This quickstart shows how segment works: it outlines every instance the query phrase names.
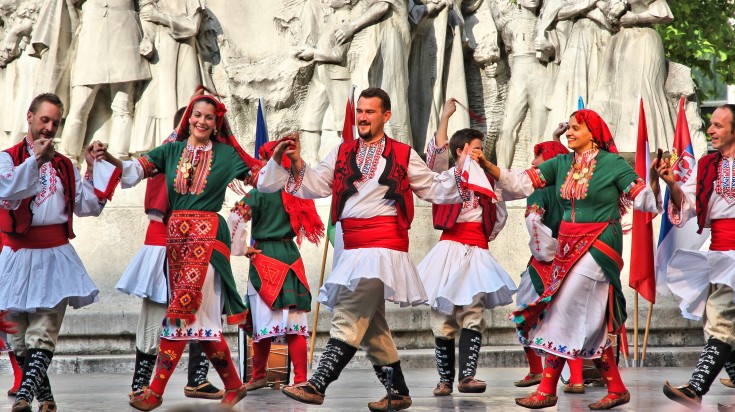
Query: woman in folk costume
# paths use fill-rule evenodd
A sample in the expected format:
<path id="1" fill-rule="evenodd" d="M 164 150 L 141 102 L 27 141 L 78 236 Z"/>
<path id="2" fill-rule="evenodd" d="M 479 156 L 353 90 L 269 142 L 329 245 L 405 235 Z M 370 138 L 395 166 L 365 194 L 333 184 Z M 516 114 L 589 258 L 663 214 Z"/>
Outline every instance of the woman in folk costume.
<path id="1" fill-rule="evenodd" d="M 435 351 L 439 381 L 433 392 L 435 396 L 447 396 L 452 393 L 455 374 L 455 338 L 459 336 L 459 370 L 458 391 L 464 393 L 483 393 L 486 388 L 486 383 L 475 378 L 483 332 L 486 326 L 484 315 L 485 310 L 512 303 L 512 297 L 516 290 L 516 286 L 508 274 L 498 263 L 488 249 L 488 242 L 493 240 L 505 225 L 507 214 L 504 202 L 498 202 L 493 192 L 487 193 L 469 190 L 467 198 L 463 203 L 447 205 L 432 205 L 434 228 L 442 231 L 441 238 L 417 267 L 418 272 L 427 294 L 427 303 L 431 306 L 430 321 L 435 340 Z M 448 170 L 450 151 L 456 160 L 462 154 L 464 147 L 481 150 L 484 137 L 481 132 L 471 129 L 463 129 L 455 132 L 447 146 L 447 130 L 449 118 L 456 109 L 456 100 L 450 99 L 445 104 L 436 134 L 427 147 L 427 163 L 435 173 Z M 462 169 L 455 166 L 449 171 L 460 177 Z"/>
<path id="2" fill-rule="evenodd" d="M 131 398 L 144 387 L 149 385 L 156 363 L 161 333 L 161 321 L 165 316 L 168 305 L 168 280 L 166 274 L 166 256 L 167 218 L 170 213 L 166 185 L 166 176 L 160 173 L 147 180 L 144 201 L 144 209 L 149 221 L 144 243 L 129 264 L 115 287 L 123 293 L 141 298 L 142 302 L 136 333 L 136 361 L 129 396 Z M 211 399 L 221 399 L 225 392 L 208 382 L 209 361 L 197 341 L 190 341 L 189 348 L 188 381 L 184 391 L 185 397 Z M 187 107 L 183 107 L 175 113 L 173 126 L 174 130 L 162 144 L 176 141 L 176 130 Z M 203 94 L 203 90 L 199 88 L 191 98 Z"/>
<path id="3" fill-rule="evenodd" d="M 513 319 L 517 324 L 521 343 L 546 354 L 546 365 L 539 388 L 527 397 L 515 399 L 517 404 L 529 408 L 553 407 L 557 402 L 556 385 L 566 359 L 592 359 L 606 381 L 609 393 L 600 400 L 589 405 L 590 409 L 608 409 L 629 402 L 630 395 L 620 377 L 608 334 L 621 333 L 626 318 L 625 303 L 620 281 L 622 241 L 621 217 L 631 204 L 638 210 L 659 212 L 661 203 L 623 158 L 619 156 L 608 127 L 595 111 L 581 109 L 571 116 L 566 134 L 569 148 L 575 153 L 561 155 L 517 175 L 500 169 L 483 158 L 480 153 L 473 154 L 497 181 L 505 198 L 522 198 L 547 185 L 558 185 L 557 197 L 565 210 L 558 234 L 558 246 L 550 274 L 549 285 L 535 302 L 529 303 L 513 313 Z"/>
<path id="4" fill-rule="evenodd" d="M 307 380 L 307 314 L 311 309 L 312 298 L 306 276 L 304 265 L 298 248 L 304 237 L 316 245 L 323 236 L 325 228 L 315 208 L 314 201 L 297 198 L 285 192 L 263 193 L 253 188 L 232 210 L 228 223 L 233 238 L 232 255 L 244 255 L 251 259 L 248 281 L 247 297 L 253 324 L 253 371 L 251 379 L 247 386 L 248 390 L 258 389 L 266 386 L 266 368 L 272 340 L 276 338 L 286 339 L 290 359 L 293 365 L 294 377 L 293 384 L 300 384 Z M 272 141 L 261 147 L 259 157 L 265 163 L 271 157 L 276 146 L 281 141 Z M 247 223 L 251 222 L 252 247 L 247 235 Z"/>
<path id="5" fill-rule="evenodd" d="M 22 377 L 22 371 L 17 358 L 12 348 L 7 344 L 8 340 L 8 333 L 15 333 L 13 322 L 6 321 L 8 313 L 7 311 L 0 311 L 0 353 L 7 353 L 10 361 L 13 372 L 14 380 L 12 388 L 7 391 L 8 396 L 15 396 L 20 388 Z M 0 234 L 0 247 L 2 244 L 2 234 Z"/>
<path id="6" fill-rule="evenodd" d="M 246 394 L 246 386 L 242 385 L 230 355 L 230 350 L 222 335 L 221 315 L 225 313 L 229 324 L 238 324 L 245 321 L 247 310 L 237 291 L 229 262 L 230 248 L 230 235 L 225 220 L 217 212 L 221 209 L 228 184 L 235 179 L 249 179 L 257 162 L 243 151 L 232 134 L 224 117 L 226 110 L 224 105 L 211 96 L 198 96 L 190 101 L 177 134 L 177 141 L 157 147 L 139 159 L 122 162 L 106 153 L 106 159 L 122 169 L 122 187 L 129 187 L 158 172 L 165 173 L 169 203 L 172 213 L 168 220 L 167 255 L 171 296 L 162 331 L 156 370 L 151 385 L 132 399 L 130 405 L 139 410 L 149 411 L 160 406 L 166 384 L 174 370 L 188 341 L 197 339 L 224 382 L 225 393 L 221 403 L 231 406 L 240 401 Z"/>
<path id="7" fill-rule="evenodd" d="M 525 221 L 530 237 L 529 245 L 532 255 L 526 271 L 522 273 L 519 285 L 517 298 L 518 310 L 522 309 L 524 305 L 535 302 L 549 284 L 551 268 L 558 244 L 557 240 L 559 228 L 565 211 L 557 194 L 557 185 L 547 185 L 543 189 L 535 190 L 527 199 L 527 206 L 525 214 Z M 569 153 L 568 149 L 556 139 L 567 129 L 565 125 L 554 132 L 555 140 L 543 142 L 534 146 L 534 160 L 531 166 L 537 166 L 544 162 L 552 159 L 558 155 Z M 541 382 L 543 369 L 541 356 L 533 349 L 528 346 L 524 346 L 524 350 L 530 369 L 528 374 L 522 379 L 513 383 L 518 387 L 527 387 L 536 385 Z M 564 388 L 564 393 L 584 393 L 585 389 L 582 372 L 583 368 L 582 358 L 567 360 L 571 371 L 570 381 Z"/>

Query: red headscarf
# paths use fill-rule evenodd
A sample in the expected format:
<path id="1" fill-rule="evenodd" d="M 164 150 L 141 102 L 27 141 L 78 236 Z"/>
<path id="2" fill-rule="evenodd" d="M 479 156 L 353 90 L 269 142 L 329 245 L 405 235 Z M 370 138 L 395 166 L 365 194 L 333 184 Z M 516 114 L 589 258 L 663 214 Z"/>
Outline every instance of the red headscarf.
<path id="1" fill-rule="evenodd" d="M 548 141 L 537 144 L 534 147 L 534 156 L 538 156 L 541 155 L 544 161 L 550 160 L 560 154 L 568 154 L 569 150 L 561 143 L 555 140 L 553 141 Z"/>
<path id="2" fill-rule="evenodd" d="M 584 123 L 592 134 L 593 140 L 599 149 L 615 154 L 619 153 L 613 139 L 608 127 L 604 120 L 594 111 L 587 109 L 582 109 L 573 114 L 578 123 Z M 623 193 L 621 193 L 618 202 L 619 210 L 621 216 L 625 215 L 632 205 L 632 201 Z"/>
<path id="3" fill-rule="evenodd" d="M 318 214 L 313 200 L 300 199 L 282 190 L 281 193 L 284 207 L 290 218 L 291 225 L 297 236 L 296 241 L 300 246 L 304 236 L 311 242 L 315 244 L 319 243 L 320 238 L 324 237 L 325 231 L 325 227 Z M 265 162 L 273 155 L 275 148 L 282 140 L 267 142 L 259 149 L 258 154 L 261 159 Z M 290 159 L 283 155 L 281 165 L 285 168 L 290 168 Z"/>
<path id="4" fill-rule="evenodd" d="M 188 139 L 190 135 L 190 118 L 195 104 L 202 101 L 215 105 L 216 125 L 216 133 L 213 133 L 211 140 L 232 146 L 237 152 L 245 163 L 251 170 L 251 176 L 246 182 L 252 186 L 256 185 L 258 173 L 263 165 L 260 162 L 245 152 L 243 148 L 239 145 L 225 116 L 227 110 L 225 105 L 211 95 L 201 95 L 192 99 L 187 107 L 177 131 L 177 140 L 182 141 Z M 243 196 L 246 192 L 240 181 L 233 181 L 229 186 L 232 190 Z"/>
<path id="5" fill-rule="evenodd" d="M 582 109 L 573 113 L 573 115 L 579 124 L 585 123 L 592 135 L 593 140 L 600 149 L 607 151 L 611 153 L 618 154 L 618 151 L 608 127 L 604 120 L 594 111 L 587 109 Z"/>

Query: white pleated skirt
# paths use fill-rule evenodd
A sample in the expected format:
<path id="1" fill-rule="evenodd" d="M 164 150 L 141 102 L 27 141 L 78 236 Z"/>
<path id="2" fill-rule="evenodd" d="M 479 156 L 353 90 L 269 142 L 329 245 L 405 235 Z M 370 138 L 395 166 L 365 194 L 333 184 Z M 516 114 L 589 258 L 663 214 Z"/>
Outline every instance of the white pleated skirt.
<path id="1" fill-rule="evenodd" d="M 427 296 L 415 266 L 407 253 L 385 248 L 362 248 L 343 250 L 329 277 L 320 290 L 318 300 L 330 311 L 338 301 L 340 286 L 344 286 L 351 291 L 355 290 L 361 279 L 380 279 L 384 285 L 384 298 L 403 307 L 420 305 L 427 301 Z"/>
<path id="2" fill-rule="evenodd" d="M 449 240 L 441 240 L 429 251 L 427 255 L 417 267 L 420 277 L 427 295 L 427 302 L 434 310 L 450 316 L 454 311 L 454 306 L 462 306 L 471 304 L 476 296 L 481 295 L 486 310 L 513 303 L 513 295 L 517 290 L 516 286 L 508 274 L 493 257 L 489 250 L 473 246 L 468 246 L 458 242 Z"/>
<path id="3" fill-rule="evenodd" d="M 168 297 L 168 284 L 165 274 L 166 250 L 166 246 L 143 245 L 136 254 L 124 272 L 117 284 L 116 289 L 126 294 L 133 295 L 142 298 L 146 298 L 157 303 L 166 304 Z"/>
<path id="4" fill-rule="evenodd" d="M 72 245 L 68 243 L 61 246 L 42 249 L 21 249 L 14 251 L 9 247 L 3 247 L 0 257 L 0 310 L 9 310 L 21 312 L 34 312 L 39 308 L 54 308 L 64 299 L 68 298 L 68 304 L 76 309 L 86 306 L 99 300 L 99 291 L 88 274 Z"/>
<path id="5" fill-rule="evenodd" d="M 256 342 L 266 338 L 284 338 L 285 343 L 285 335 L 290 334 L 296 334 L 308 337 L 309 335 L 308 329 L 307 312 L 294 309 L 278 309 L 272 310 L 263 300 L 254 288 L 250 282 L 248 282 L 248 294 L 244 297 L 248 300 L 253 322 L 253 340 Z"/>
<path id="6" fill-rule="evenodd" d="M 223 305 L 221 281 L 219 275 L 210 263 L 202 288 L 202 302 L 200 308 L 196 314 L 196 318 L 194 322 L 180 327 L 169 325 L 164 321 L 161 334 L 161 338 L 172 340 L 203 340 L 220 341 L 222 338 L 222 315 Z"/>
<path id="7" fill-rule="evenodd" d="M 681 298 L 680 307 L 683 317 L 693 320 L 700 320 L 704 312 L 710 284 L 722 284 L 735 289 L 735 251 L 699 251 L 679 249 L 675 251 L 668 264 L 667 271 L 667 285 L 673 294 Z"/>
<path id="8" fill-rule="evenodd" d="M 564 280 L 562 285 L 547 308 L 546 315 L 539 325 L 529 333 L 529 346 L 537 350 L 570 359 L 582 358 L 587 359 L 599 358 L 604 350 L 611 345 L 605 320 L 610 282 L 590 254 L 586 253 L 574 266 Z"/>

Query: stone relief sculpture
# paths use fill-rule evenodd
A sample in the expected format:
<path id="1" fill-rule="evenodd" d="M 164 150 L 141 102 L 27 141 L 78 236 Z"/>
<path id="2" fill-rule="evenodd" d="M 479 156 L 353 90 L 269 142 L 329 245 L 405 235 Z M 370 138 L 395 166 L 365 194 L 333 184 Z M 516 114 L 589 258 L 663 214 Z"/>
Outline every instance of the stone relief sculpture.
<path id="1" fill-rule="evenodd" d="M 464 21 L 461 10 L 461 1 L 451 0 L 424 0 L 424 2 L 413 1 L 409 3 L 409 19 L 413 27 L 412 36 L 411 53 L 409 59 L 409 97 L 413 145 L 419 150 L 424 147 L 438 127 L 443 103 L 450 97 L 455 97 L 463 106 L 468 104 L 464 59 L 464 46 L 467 42 L 464 27 Z M 449 129 L 450 136 L 456 130 L 469 127 L 470 123 L 468 110 L 460 109 L 450 118 Z"/>
<path id="2" fill-rule="evenodd" d="M 548 103 L 550 112 L 544 136 L 551 136 L 558 123 L 566 121 L 571 113 L 577 109 L 580 96 L 587 105 L 596 86 L 598 76 L 609 38 L 618 28 L 619 18 L 626 10 L 627 4 L 625 0 L 602 1 L 596 0 L 584 0 L 575 2 L 563 2 L 557 7 L 548 7 L 546 11 L 553 15 L 555 21 L 573 21 L 570 33 L 560 59 L 560 65 Z"/>
<path id="3" fill-rule="evenodd" d="M 330 107 L 332 111 L 333 129 L 341 135 L 341 130 L 344 124 L 345 108 L 351 88 L 351 74 L 348 62 L 348 54 L 351 38 L 339 44 L 336 39 L 336 31 L 342 26 L 350 21 L 352 6 L 358 0 L 330 0 L 323 7 L 324 12 L 323 25 L 318 29 L 319 33 L 316 42 L 313 46 L 307 44 L 296 49 L 296 57 L 302 61 L 315 63 L 313 75 L 308 87 L 301 124 L 301 140 L 304 144 L 303 153 L 304 158 L 308 163 L 313 165 L 319 162 L 319 150 L 321 143 L 322 126 L 326 112 Z"/>
<path id="4" fill-rule="evenodd" d="M 109 86 L 112 98 L 111 108 L 112 112 L 109 145 L 110 152 L 117 156 L 128 157 L 133 118 L 133 94 L 136 82 L 150 79 L 151 75 L 147 61 L 141 56 L 139 47 L 142 39 L 140 24 L 133 0 L 81 0 L 74 3 L 81 5 L 82 15 L 81 26 L 79 30 L 76 56 L 71 75 L 71 98 L 65 125 L 58 150 L 63 154 L 75 160 L 80 156 L 86 133 L 87 120 L 98 91 L 103 86 Z"/>
<path id="5" fill-rule="evenodd" d="M 410 48 L 410 31 L 407 0 L 362 0 L 366 7 L 365 12 L 340 28 L 335 35 L 339 43 L 347 42 L 359 31 L 366 30 L 368 37 L 360 60 L 357 64 L 353 78 L 359 89 L 370 87 L 381 87 L 390 95 L 392 104 L 392 116 L 385 129 L 389 136 L 403 143 L 412 144 L 408 98 L 409 77 L 408 72 L 408 59 Z"/>
<path id="6" fill-rule="evenodd" d="M 171 133 L 174 115 L 179 108 L 186 106 L 191 95 L 197 86 L 204 83 L 201 59 L 199 57 L 197 38 L 206 4 L 201 0 L 147 0 L 140 3 L 140 18 L 145 34 L 140 46 L 140 53 L 148 59 L 151 73 L 151 80 L 144 84 L 142 94 L 136 106 L 129 152 L 135 154 L 145 152 L 157 146 Z"/>
<path id="7" fill-rule="evenodd" d="M 662 41 L 659 35 L 650 25 L 670 22 L 674 18 L 665 0 L 629 0 L 630 10 L 620 17 L 621 30 L 611 37 L 605 55 L 597 87 L 590 100 L 590 108 L 597 110 L 607 122 L 621 152 L 635 152 L 638 120 L 638 99 L 642 97 L 646 114 L 650 147 L 653 152 L 658 148 L 668 149 L 673 138 L 673 117 L 670 111 L 664 88 L 666 77 L 666 64 Z"/>
<path id="8" fill-rule="evenodd" d="M 505 0 L 496 2 L 492 9 L 495 22 L 510 57 L 511 75 L 501 136 L 496 144 L 496 151 L 498 167 L 510 167 L 514 157 L 515 147 L 519 137 L 519 130 L 528 111 L 530 111 L 530 129 L 531 147 L 540 140 L 546 123 L 547 113 L 544 98 L 544 91 L 550 80 L 549 72 L 546 65 L 542 64 L 536 56 L 535 41 L 536 35 L 537 11 L 539 4 L 537 0 L 518 0 L 518 7 Z"/>
<path id="9" fill-rule="evenodd" d="M 2 39 L 0 39 L 0 86 L 4 107 L 8 108 L 9 115 L 3 118 L 1 122 L 7 143 L 16 143 L 24 134 L 27 127 L 26 117 L 22 108 L 33 96 L 33 76 L 37 61 L 23 52 L 30 41 L 32 30 L 40 8 L 40 2 L 35 0 L 13 1 L 6 0 L 0 3 L 0 15 L 3 25 Z"/>
<path id="10" fill-rule="evenodd" d="M 79 25 L 79 14 L 73 0 L 45 0 L 39 14 L 38 21 L 33 30 L 29 55 L 39 59 L 34 85 L 34 95 L 45 92 L 51 92 L 56 94 L 61 98 L 65 108 L 69 109 L 71 65 L 74 54 L 74 35 Z"/>

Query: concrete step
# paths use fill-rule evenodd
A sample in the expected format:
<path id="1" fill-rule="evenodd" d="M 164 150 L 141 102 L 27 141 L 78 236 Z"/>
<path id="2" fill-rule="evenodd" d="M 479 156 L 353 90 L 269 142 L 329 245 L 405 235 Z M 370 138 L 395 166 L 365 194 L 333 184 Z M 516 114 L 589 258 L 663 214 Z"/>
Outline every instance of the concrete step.
<path id="1" fill-rule="evenodd" d="M 52 374 L 132 374 L 135 361 L 135 355 L 127 354 L 123 355 L 90 355 L 80 356 L 62 355 L 54 357 L 50 370 Z M 649 347 L 646 357 L 645 367 L 691 367 L 695 365 L 702 347 Z M 486 346 L 481 349 L 479 363 L 479 367 L 525 367 L 525 357 L 522 349 L 518 346 Z M 405 368 L 418 368 L 435 369 L 434 349 L 408 349 L 399 351 L 401 362 Z M 360 350 L 347 367 L 353 369 L 371 369 L 370 361 L 365 357 L 365 352 Z M 12 374 L 7 357 L 1 357 L 0 362 L 0 374 Z M 187 370 L 188 355 L 184 355 L 176 370 Z M 315 352 L 313 366 L 318 364 L 322 352 Z M 233 359 L 237 362 L 238 356 L 233 352 Z"/>
<path id="2" fill-rule="evenodd" d="M 69 310 L 63 323 L 56 351 L 57 355 L 101 355 L 134 353 L 135 347 L 135 333 L 138 317 L 139 300 L 132 302 L 136 305 L 121 306 L 118 311 L 104 312 L 96 312 L 93 306 L 79 310 Z M 649 341 L 649 346 L 660 347 L 695 347 L 704 345 L 702 323 L 683 319 L 677 306 L 665 301 L 656 305 L 653 312 Z M 431 331 L 429 311 L 426 306 L 414 308 L 399 309 L 397 305 L 386 304 L 387 321 L 398 349 L 433 349 L 434 339 Z M 483 336 L 483 345 L 492 346 L 513 346 L 517 344 L 516 332 L 508 318 L 511 308 L 505 307 L 485 312 L 487 328 Z M 329 336 L 331 313 L 321 310 L 318 322 L 316 348 L 323 348 Z M 236 328 L 227 325 L 224 331 L 231 343 L 236 337 Z M 628 329 L 629 339 L 633 338 L 633 311 L 629 309 Z M 640 331 L 642 336 L 647 309 L 643 308 L 640 315 Z M 308 316 L 309 330 L 313 322 L 313 312 Z"/>

